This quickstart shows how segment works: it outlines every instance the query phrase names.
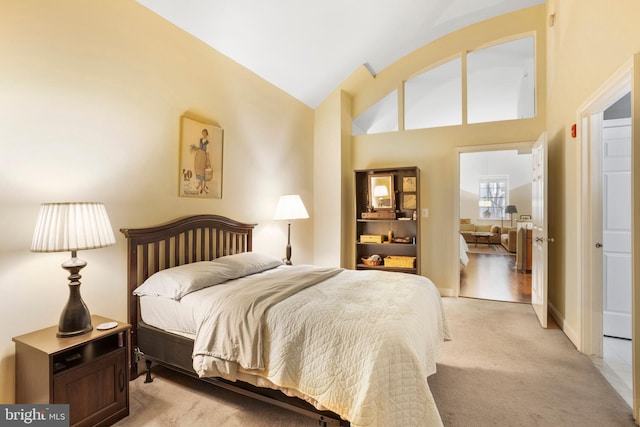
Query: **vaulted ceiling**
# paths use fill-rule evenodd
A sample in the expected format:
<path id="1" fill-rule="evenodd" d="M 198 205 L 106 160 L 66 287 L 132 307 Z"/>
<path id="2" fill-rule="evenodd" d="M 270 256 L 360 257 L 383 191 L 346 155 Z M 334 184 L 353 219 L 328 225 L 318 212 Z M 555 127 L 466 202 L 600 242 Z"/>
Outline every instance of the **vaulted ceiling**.
<path id="1" fill-rule="evenodd" d="M 446 34 L 480 21 L 517 10 L 545 3 L 543 0 L 323 0 L 314 2 L 302 0 L 179 0 L 137 0 L 138 2 L 314 109 L 346 78 L 363 63 L 374 74 L 420 47 Z"/>

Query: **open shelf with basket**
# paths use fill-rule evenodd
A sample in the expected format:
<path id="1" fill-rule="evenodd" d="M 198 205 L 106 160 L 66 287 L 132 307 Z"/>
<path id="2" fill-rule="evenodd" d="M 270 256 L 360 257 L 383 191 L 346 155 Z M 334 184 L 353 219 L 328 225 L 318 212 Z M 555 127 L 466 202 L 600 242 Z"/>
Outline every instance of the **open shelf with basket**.
<path id="1" fill-rule="evenodd" d="M 420 274 L 419 240 L 420 233 L 419 208 L 419 169 L 414 167 L 355 170 L 356 211 L 355 264 L 357 269 L 379 269 L 417 274 Z"/>

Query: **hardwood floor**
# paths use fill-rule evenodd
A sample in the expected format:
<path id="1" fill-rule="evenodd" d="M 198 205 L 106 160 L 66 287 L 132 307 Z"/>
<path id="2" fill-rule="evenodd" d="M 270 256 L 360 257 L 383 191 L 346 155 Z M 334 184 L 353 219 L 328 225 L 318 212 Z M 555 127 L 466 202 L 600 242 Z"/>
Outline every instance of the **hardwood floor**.
<path id="1" fill-rule="evenodd" d="M 531 274 L 518 272 L 515 268 L 516 257 L 512 255 L 489 254 L 479 253 L 468 253 L 469 261 L 467 267 L 461 266 L 460 281 L 460 296 L 474 298 L 523 303 L 531 304 Z"/>

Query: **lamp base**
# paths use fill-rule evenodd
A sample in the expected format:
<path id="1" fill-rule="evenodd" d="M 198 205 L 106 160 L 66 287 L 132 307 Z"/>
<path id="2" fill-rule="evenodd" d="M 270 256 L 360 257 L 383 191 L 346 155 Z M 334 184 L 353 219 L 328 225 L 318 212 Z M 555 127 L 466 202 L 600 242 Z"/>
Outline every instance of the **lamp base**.
<path id="1" fill-rule="evenodd" d="M 92 325 L 90 325 L 87 330 L 86 328 L 80 331 L 69 332 L 65 332 L 59 331 L 56 333 L 56 337 L 61 338 L 67 338 L 82 335 L 91 332 L 93 329 Z"/>
<path id="2" fill-rule="evenodd" d="M 291 245 L 289 244 L 287 244 L 286 249 L 286 258 L 284 259 L 283 260 L 286 266 L 287 265 L 292 265 L 291 256 Z"/>
<path id="3" fill-rule="evenodd" d="M 93 330 L 90 313 L 86 305 L 80 295 L 80 283 L 76 284 L 69 284 L 70 293 L 68 301 L 60 316 L 58 330 L 56 336 L 61 338 L 81 335 L 89 332 Z"/>
<path id="4" fill-rule="evenodd" d="M 291 252 L 292 252 L 291 248 L 290 239 L 291 231 L 290 233 L 291 228 L 291 224 L 289 221 L 288 226 L 288 238 L 286 248 L 286 258 L 282 261 L 284 261 L 285 265 L 292 265 L 291 256 Z"/>
<path id="5" fill-rule="evenodd" d="M 82 335 L 91 332 L 93 329 L 92 325 L 89 325 L 88 327 L 82 330 L 69 332 L 59 331 L 56 333 L 56 337 L 61 338 L 67 338 Z"/>
<path id="6" fill-rule="evenodd" d="M 58 330 L 56 336 L 62 338 L 71 337 L 84 334 L 93 330 L 90 313 L 80 294 L 80 276 L 79 272 L 86 264 L 86 262 L 77 258 L 74 250 L 71 259 L 61 265 L 62 267 L 71 273 L 68 277 L 70 281 L 69 286 L 69 298 L 60 316 Z"/>

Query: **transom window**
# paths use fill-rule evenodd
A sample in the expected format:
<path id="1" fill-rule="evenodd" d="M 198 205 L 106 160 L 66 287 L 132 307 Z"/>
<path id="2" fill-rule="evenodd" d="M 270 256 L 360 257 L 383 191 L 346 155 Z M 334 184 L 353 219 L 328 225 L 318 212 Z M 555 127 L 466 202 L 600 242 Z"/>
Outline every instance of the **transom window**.
<path id="1" fill-rule="evenodd" d="M 456 125 L 462 124 L 462 72 L 461 57 L 427 71 L 405 82 L 404 87 L 405 95 L 405 129 L 417 129 Z"/>
<path id="2" fill-rule="evenodd" d="M 421 73 L 405 81 L 401 90 L 404 103 L 403 129 L 409 130 L 508 120 L 525 119 L 535 117 L 536 113 L 535 97 L 536 89 L 535 68 L 535 36 L 527 36 L 519 39 L 509 41 L 473 51 L 465 52 L 459 57 Z M 352 136 L 399 131 L 398 110 L 398 92 L 394 90 L 352 120 Z M 467 88 L 465 95 L 462 90 L 462 79 L 466 80 Z M 467 108 L 467 118 L 463 118 L 463 103 Z M 466 56 L 466 67 L 462 62 Z"/>
<path id="3" fill-rule="evenodd" d="M 398 99 L 397 90 L 394 90 L 352 121 L 352 135 L 372 134 L 398 131 Z"/>
<path id="4" fill-rule="evenodd" d="M 468 53 L 467 58 L 467 95 L 468 123 L 477 123 L 530 118 L 535 116 L 535 43 L 533 35 L 524 38 L 496 45 Z"/>

